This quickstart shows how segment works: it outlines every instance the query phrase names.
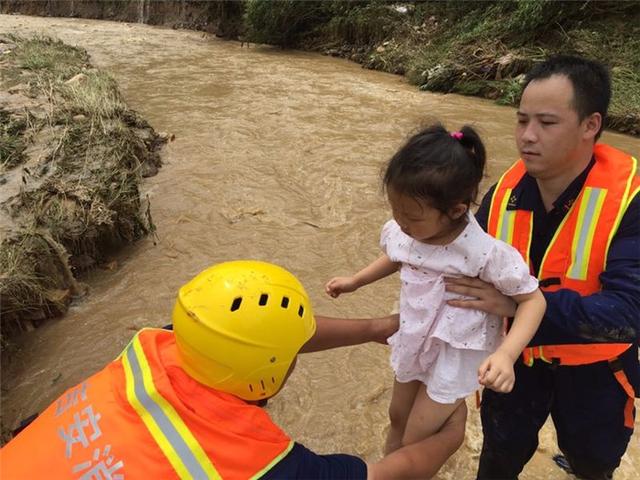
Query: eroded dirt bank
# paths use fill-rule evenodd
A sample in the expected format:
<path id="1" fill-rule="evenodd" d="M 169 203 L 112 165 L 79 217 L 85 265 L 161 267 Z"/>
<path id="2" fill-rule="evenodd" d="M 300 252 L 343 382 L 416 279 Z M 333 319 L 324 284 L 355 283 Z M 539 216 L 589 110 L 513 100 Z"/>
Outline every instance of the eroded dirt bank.
<path id="1" fill-rule="evenodd" d="M 139 185 L 143 178 L 156 174 L 161 162 L 157 151 L 163 141 L 145 121 L 125 104 L 115 82 L 108 74 L 93 67 L 86 52 L 47 37 L 24 37 L 9 35 L 0 38 L 0 67 L 2 74 L 0 85 L 0 180 L 2 186 L 0 197 L 0 269 L 2 280 L 0 287 L 0 314 L 2 325 L 2 342 L 6 344 L 17 331 L 31 329 L 47 318 L 63 314 L 72 298 L 85 295 L 87 287 L 77 278 L 83 273 L 106 262 L 113 251 L 153 231 L 148 202 L 139 195 Z"/>

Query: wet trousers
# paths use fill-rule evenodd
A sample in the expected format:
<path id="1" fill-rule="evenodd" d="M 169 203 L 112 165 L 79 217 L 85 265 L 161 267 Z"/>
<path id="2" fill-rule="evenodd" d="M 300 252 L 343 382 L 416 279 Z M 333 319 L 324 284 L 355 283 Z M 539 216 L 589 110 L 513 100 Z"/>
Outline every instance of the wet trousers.
<path id="1" fill-rule="evenodd" d="M 512 393 L 502 394 L 487 389 L 483 390 L 481 414 L 484 437 L 477 478 L 481 480 L 501 480 L 516 479 L 524 466 L 534 454 L 538 445 L 538 433 L 550 414 L 557 433 L 558 446 L 566 458 L 574 474 L 580 478 L 592 480 L 609 479 L 618 466 L 634 430 L 624 426 L 624 409 L 628 396 L 614 376 L 607 361 L 581 366 L 561 366 L 536 360 L 532 367 L 525 366 L 521 359 L 515 363 L 516 382 Z M 637 349 L 631 348 L 631 353 L 636 355 Z"/>

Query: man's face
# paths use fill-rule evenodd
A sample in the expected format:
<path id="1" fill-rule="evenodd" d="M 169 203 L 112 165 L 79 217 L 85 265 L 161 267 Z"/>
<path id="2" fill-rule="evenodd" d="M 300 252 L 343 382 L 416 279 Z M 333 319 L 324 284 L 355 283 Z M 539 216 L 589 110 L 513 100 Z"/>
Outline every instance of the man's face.
<path id="1" fill-rule="evenodd" d="M 569 79 L 562 75 L 554 75 L 548 78 L 532 81 L 524 90 L 517 114 L 516 141 L 519 152 L 529 174 L 540 180 L 561 176 L 568 173 L 580 173 L 574 171 L 577 164 L 582 165 L 580 145 L 589 137 L 588 118 L 580 122 L 578 115 L 573 106 L 573 87 Z"/>

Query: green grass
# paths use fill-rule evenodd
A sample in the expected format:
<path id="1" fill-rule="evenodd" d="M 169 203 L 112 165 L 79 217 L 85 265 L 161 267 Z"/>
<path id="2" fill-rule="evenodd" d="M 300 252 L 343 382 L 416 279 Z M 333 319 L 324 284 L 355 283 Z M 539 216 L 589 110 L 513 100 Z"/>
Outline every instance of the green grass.
<path id="1" fill-rule="evenodd" d="M 65 44 L 61 41 L 45 36 L 30 38 L 24 38 L 10 35 L 10 39 L 14 41 L 20 46 L 14 51 L 16 56 L 15 61 L 17 68 L 27 70 L 54 80 L 63 81 L 67 80 L 89 65 L 89 56 L 85 50 Z"/>
<path id="2" fill-rule="evenodd" d="M 63 110 L 70 115 L 76 115 L 81 114 L 91 118 L 112 119 L 120 116 L 128 109 L 122 98 L 115 81 L 110 75 L 105 72 L 99 71 L 91 71 L 86 74 L 85 80 L 69 85 L 65 84 L 59 85 L 59 91 L 64 100 Z"/>
<path id="3" fill-rule="evenodd" d="M 638 99 L 640 76 L 640 1 L 625 2 L 584 0 L 574 1 L 542 0 L 495 1 L 428 1 L 395 3 L 378 0 L 350 2 L 311 2 L 251 0 L 246 3 L 245 23 L 252 41 L 270 43 L 284 47 L 300 47 L 327 51 L 356 60 L 366 67 L 406 75 L 409 81 L 424 90 L 448 92 L 491 98 L 504 105 L 514 105 L 519 101 L 521 77 L 537 62 L 555 53 L 577 54 L 603 61 L 612 68 L 613 96 L 610 125 L 619 130 L 639 134 L 640 103 Z M 397 6 L 403 6 L 406 12 L 398 12 Z"/>

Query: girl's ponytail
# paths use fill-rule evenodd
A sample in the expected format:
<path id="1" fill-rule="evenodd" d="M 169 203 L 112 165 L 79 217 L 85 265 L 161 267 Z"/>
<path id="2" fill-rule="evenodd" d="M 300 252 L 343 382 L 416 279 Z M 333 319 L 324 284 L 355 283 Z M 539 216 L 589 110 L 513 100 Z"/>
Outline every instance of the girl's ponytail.
<path id="1" fill-rule="evenodd" d="M 458 139 L 460 143 L 468 152 L 476 169 L 477 175 L 480 181 L 484 174 L 486 158 L 486 151 L 484 145 L 476 131 L 471 126 L 465 125 L 460 130 L 460 134 Z"/>

